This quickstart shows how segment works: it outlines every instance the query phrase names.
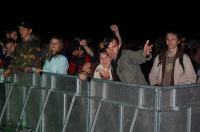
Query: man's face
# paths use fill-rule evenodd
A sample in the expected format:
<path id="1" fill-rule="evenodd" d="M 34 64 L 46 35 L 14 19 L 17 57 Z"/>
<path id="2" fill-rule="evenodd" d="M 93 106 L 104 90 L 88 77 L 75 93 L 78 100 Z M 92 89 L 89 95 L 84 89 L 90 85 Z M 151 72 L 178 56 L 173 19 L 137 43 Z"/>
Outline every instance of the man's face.
<path id="1" fill-rule="evenodd" d="M 114 40 L 110 42 L 108 48 L 107 46 L 106 51 L 108 54 L 112 59 L 116 59 L 120 48 L 119 45 L 119 44 L 114 38 Z"/>
<path id="2" fill-rule="evenodd" d="M 173 49 L 177 47 L 179 43 L 179 39 L 178 39 L 177 35 L 170 33 L 169 32 L 166 36 L 166 42 L 169 49 Z"/>
<path id="3" fill-rule="evenodd" d="M 20 25 L 19 30 L 20 35 L 23 39 L 29 37 L 32 31 L 32 29 L 26 28 L 22 26 L 21 27 Z"/>

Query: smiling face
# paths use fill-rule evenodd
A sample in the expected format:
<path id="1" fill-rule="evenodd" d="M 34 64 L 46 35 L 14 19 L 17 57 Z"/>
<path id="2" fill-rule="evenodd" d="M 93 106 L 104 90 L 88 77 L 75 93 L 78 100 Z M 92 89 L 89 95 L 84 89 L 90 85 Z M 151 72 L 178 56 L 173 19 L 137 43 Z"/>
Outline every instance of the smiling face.
<path id="1" fill-rule="evenodd" d="M 119 46 L 119 42 L 118 44 L 117 40 L 113 39 L 109 44 L 107 48 L 106 47 L 106 51 L 108 54 L 112 59 L 116 59 L 120 48 Z"/>
<path id="2" fill-rule="evenodd" d="M 109 68 L 111 64 L 111 59 L 109 55 L 105 52 L 101 52 L 103 53 L 100 53 L 100 64 L 105 68 Z"/>
<path id="3" fill-rule="evenodd" d="M 16 46 L 16 43 L 10 42 L 6 44 L 5 47 L 8 53 L 10 54 L 14 54 Z"/>

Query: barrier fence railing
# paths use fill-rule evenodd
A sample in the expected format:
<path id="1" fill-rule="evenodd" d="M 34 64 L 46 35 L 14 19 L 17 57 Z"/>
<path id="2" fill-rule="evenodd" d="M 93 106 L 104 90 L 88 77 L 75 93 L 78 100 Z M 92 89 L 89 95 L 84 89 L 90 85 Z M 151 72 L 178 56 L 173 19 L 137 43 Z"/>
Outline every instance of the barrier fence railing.
<path id="1" fill-rule="evenodd" d="M 44 73 L 40 76 L 33 73 L 16 73 L 7 78 L 1 77 L 0 90 L 0 130 L 4 131 L 8 130 L 13 131 L 56 132 L 196 132 L 200 131 L 200 84 L 181 85 L 166 87 L 143 85 L 93 79 L 82 81 L 75 76 L 63 75 Z"/>

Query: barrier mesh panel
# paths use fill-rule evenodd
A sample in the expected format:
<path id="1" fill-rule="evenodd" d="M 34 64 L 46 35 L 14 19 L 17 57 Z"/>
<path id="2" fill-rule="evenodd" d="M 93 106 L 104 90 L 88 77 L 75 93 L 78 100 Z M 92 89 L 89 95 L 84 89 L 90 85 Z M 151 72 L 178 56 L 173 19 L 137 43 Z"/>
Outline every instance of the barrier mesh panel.
<path id="1" fill-rule="evenodd" d="M 1 94 L 1 103 L 0 108 L 2 117 L 0 127 L 1 132 L 5 130 L 2 126 L 10 124 L 15 127 L 18 123 L 23 107 L 24 111 L 19 125 L 34 130 L 39 126 L 39 132 L 61 132 L 65 124 L 66 126 L 65 132 L 89 132 L 93 129 L 93 132 L 129 132 L 130 128 L 134 132 L 196 132 L 200 131 L 200 84 L 183 85 L 179 85 L 171 87 L 155 87 L 144 85 L 140 85 L 101 80 L 95 79 L 83 81 L 78 80 L 77 77 L 69 76 L 64 76 L 52 74 L 44 74 L 40 76 L 30 73 L 19 73 L 5 79 L 7 81 L 1 83 L 0 87 L 4 94 Z M 44 114 L 41 119 L 40 123 L 38 122 L 43 108 L 44 108 Z M 4 107 L 6 111 L 2 111 Z M 48 98 L 48 93 L 50 93 Z"/>

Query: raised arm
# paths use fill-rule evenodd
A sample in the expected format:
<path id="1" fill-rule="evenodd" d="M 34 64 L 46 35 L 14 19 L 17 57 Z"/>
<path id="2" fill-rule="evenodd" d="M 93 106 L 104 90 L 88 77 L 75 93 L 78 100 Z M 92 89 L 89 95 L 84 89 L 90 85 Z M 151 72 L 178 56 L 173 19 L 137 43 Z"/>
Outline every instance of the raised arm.
<path id="1" fill-rule="evenodd" d="M 119 40 L 119 47 L 121 47 L 122 43 L 121 34 L 120 36 L 118 25 L 114 24 L 110 26 L 111 31 L 113 31 L 115 35 L 116 35 Z"/>
<path id="2" fill-rule="evenodd" d="M 147 40 L 144 46 L 144 57 L 149 57 L 147 56 L 151 55 L 153 45 L 149 45 L 149 40 Z"/>
<path id="3" fill-rule="evenodd" d="M 91 48 L 87 45 L 87 41 L 84 39 L 83 38 L 80 42 L 80 45 L 84 48 L 87 53 L 88 54 L 92 57 L 94 57 L 94 53 Z"/>

